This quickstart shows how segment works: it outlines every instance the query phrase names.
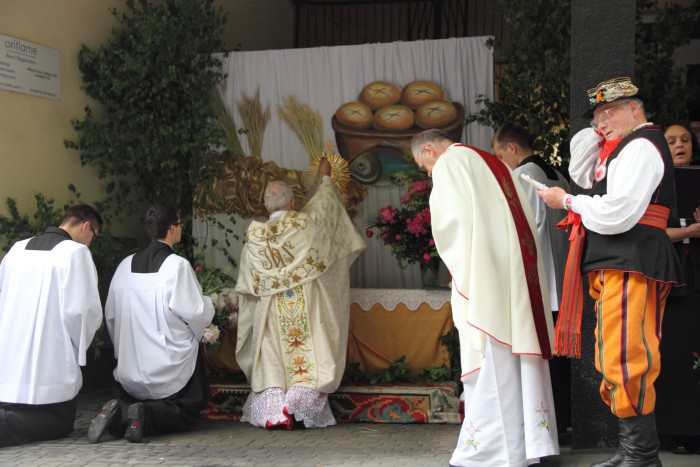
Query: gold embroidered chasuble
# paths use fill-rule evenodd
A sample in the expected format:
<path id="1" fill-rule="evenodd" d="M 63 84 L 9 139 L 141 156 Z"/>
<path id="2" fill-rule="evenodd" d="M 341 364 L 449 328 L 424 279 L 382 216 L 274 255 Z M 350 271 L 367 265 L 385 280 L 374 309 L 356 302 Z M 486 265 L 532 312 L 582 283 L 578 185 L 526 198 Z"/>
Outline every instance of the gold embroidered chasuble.
<path id="1" fill-rule="evenodd" d="M 346 212 L 337 190 L 329 179 L 321 183 L 316 193 L 301 211 L 290 211 L 265 223 L 253 221 L 247 231 L 239 267 L 240 272 L 236 287 L 240 300 L 236 359 L 256 393 L 273 386 L 287 389 L 297 385 L 328 393 L 336 390 L 344 373 L 349 319 L 349 267 L 366 245 Z"/>

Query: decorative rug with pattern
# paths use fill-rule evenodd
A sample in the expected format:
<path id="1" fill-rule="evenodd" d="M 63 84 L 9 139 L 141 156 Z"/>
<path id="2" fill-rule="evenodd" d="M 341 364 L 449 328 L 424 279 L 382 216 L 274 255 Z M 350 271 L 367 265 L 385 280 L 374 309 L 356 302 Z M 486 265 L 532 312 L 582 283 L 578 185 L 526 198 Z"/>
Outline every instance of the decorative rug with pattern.
<path id="1" fill-rule="evenodd" d="M 420 383 L 388 385 L 343 385 L 334 393 L 329 395 L 329 402 L 337 422 L 410 423 L 444 423 L 457 424 L 461 423 L 460 405 L 457 383 L 453 382 L 443 383 Z M 203 418 L 215 420 L 240 420 L 241 410 L 250 391 L 249 385 L 211 382 L 212 394 L 208 410 L 202 414 Z"/>

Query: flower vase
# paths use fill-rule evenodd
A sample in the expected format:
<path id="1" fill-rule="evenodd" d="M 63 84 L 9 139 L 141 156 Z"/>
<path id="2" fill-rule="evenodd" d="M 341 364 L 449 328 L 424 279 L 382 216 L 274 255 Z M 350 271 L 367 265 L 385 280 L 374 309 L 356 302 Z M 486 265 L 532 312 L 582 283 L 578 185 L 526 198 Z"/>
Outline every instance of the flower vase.
<path id="1" fill-rule="evenodd" d="M 439 258 L 433 258 L 428 262 L 421 262 L 420 265 L 422 282 L 424 287 L 438 287 Z"/>

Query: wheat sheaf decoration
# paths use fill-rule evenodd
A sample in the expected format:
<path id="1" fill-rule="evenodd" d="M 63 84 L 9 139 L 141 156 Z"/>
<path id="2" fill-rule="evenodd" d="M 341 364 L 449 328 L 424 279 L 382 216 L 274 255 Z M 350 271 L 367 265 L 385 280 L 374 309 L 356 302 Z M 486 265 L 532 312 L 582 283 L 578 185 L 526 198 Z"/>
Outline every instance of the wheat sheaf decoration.
<path id="1" fill-rule="evenodd" d="M 300 141 L 304 147 L 310 159 L 313 159 L 315 154 L 320 154 L 323 150 L 323 121 L 321 116 L 318 112 L 313 110 L 307 105 L 300 104 L 293 95 L 283 99 L 283 106 L 277 106 L 278 115 L 285 124 L 290 128 Z"/>
<path id="2" fill-rule="evenodd" d="M 336 152 L 330 149 L 335 146 L 329 141 L 326 145 L 326 150 L 312 159 L 307 174 L 310 176 L 315 177 L 319 172 L 319 166 L 321 158 L 325 158 L 331 163 L 331 174 L 330 176 L 332 180 L 342 194 L 347 194 L 347 186 L 350 180 L 349 166 L 348 161 L 341 156 Z"/>

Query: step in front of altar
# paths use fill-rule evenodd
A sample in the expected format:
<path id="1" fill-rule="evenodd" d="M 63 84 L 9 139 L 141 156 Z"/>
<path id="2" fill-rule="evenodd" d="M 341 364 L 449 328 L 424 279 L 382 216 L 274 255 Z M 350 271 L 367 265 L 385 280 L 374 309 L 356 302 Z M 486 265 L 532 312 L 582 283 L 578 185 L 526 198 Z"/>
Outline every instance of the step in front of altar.
<path id="1" fill-rule="evenodd" d="M 443 383 L 425 383 L 341 385 L 335 393 L 329 395 L 329 402 L 337 422 L 342 423 L 356 422 L 383 423 L 439 423 L 460 424 L 461 420 L 458 387 L 453 381 Z M 243 405 L 250 392 L 250 386 L 246 384 L 232 384 L 211 382 L 211 397 L 208 410 L 202 413 L 203 418 L 213 420 L 240 420 Z"/>

